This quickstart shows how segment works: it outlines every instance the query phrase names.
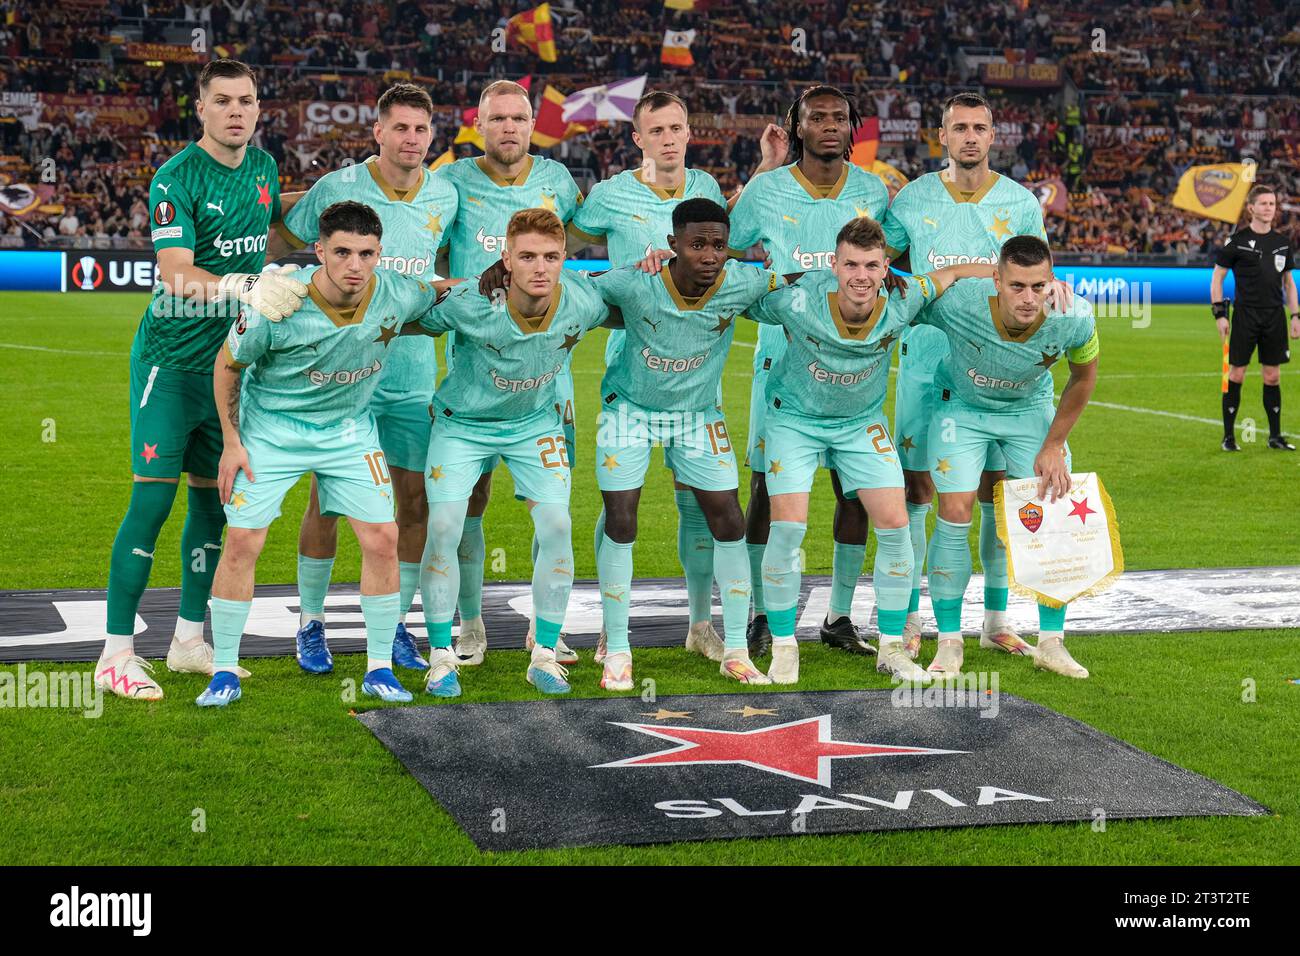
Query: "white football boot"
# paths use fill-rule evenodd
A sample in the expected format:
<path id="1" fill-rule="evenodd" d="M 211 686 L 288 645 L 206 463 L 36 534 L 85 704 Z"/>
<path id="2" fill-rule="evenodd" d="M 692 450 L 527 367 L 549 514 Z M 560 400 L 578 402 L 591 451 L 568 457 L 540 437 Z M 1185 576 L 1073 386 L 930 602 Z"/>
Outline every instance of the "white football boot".
<path id="1" fill-rule="evenodd" d="M 201 638 L 184 642 L 174 639 L 169 648 L 165 663 L 168 670 L 180 673 L 197 673 L 211 676 L 214 672 L 214 648 Z M 240 678 L 250 677 L 250 671 L 236 665 L 233 672 Z"/>
<path id="2" fill-rule="evenodd" d="M 721 663 L 725 649 L 723 640 L 717 633 L 711 622 L 697 622 L 690 625 L 685 645 L 687 651 L 699 654 L 707 659 Z"/>
<path id="3" fill-rule="evenodd" d="M 933 676 L 914 662 L 908 654 L 903 641 L 879 641 L 876 669 L 880 673 L 885 674 L 896 680 L 906 682 L 925 683 L 931 680 Z"/>
<path id="4" fill-rule="evenodd" d="M 789 685 L 797 683 L 799 678 L 799 649 L 797 644 L 790 646 L 774 644 L 772 650 L 772 658 L 767 675 L 773 684 L 780 684 Z"/>
<path id="5" fill-rule="evenodd" d="M 1089 671 L 1075 660 L 1068 651 L 1060 637 L 1039 641 L 1034 658 L 1036 667 L 1069 677 L 1079 679 L 1089 678 Z"/>
<path id="6" fill-rule="evenodd" d="M 455 646 L 455 650 L 462 666 L 475 666 L 482 665 L 487 648 L 487 638 L 482 618 L 478 617 L 466 622 L 462 620 Z"/>
<path id="7" fill-rule="evenodd" d="M 110 691 L 121 698 L 143 700 L 159 700 L 163 698 L 163 691 L 150 675 L 153 665 L 129 651 L 123 651 L 109 659 L 97 661 L 94 674 L 94 684 L 101 689 Z"/>
<path id="8" fill-rule="evenodd" d="M 964 644 L 963 640 L 947 639 L 938 641 L 938 648 L 936 654 L 927 669 L 933 675 L 956 675 L 960 673 L 964 658 Z"/>

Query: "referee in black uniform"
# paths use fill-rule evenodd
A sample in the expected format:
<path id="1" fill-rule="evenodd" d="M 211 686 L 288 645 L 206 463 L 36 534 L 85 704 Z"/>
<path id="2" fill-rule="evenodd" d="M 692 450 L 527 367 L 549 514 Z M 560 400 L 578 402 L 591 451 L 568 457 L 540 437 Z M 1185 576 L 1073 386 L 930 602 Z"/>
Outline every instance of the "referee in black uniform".
<path id="1" fill-rule="evenodd" d="M 1229 336 L 1228 301 L 1223 298 L 1223 280 L 1230 269 L 1235 279 L 1236 301 L 1231 323 L 1228 390 L 1221 400 L 1224 428 L 1223 451 L 1239 451 L 1233 428 L 1240 401 L 1241 385 L 1253 353 L 1258 346 L 1263 384 L 1263 400 L 1269 424 L 1268 448 L 1293 452 L 1296 448 L 1283 438 L 1280 423 L 1281 396 L 1279 366 L 1291 360 L 1287 335 L 1287 313 L 1290 317 L 1290 337 L 1300 339 L 1300 308 L 1294 276 L 1290 238 L 1272 229 L 1277 213 L 1277 195 L 1269 186 L 1255 185 L 1248 194 L 1246 209 L 1250 217 L 1249 225 L 1235 232 L 1217 255 L 1211 283 L 1212 309 L 1221 337 Z"/>

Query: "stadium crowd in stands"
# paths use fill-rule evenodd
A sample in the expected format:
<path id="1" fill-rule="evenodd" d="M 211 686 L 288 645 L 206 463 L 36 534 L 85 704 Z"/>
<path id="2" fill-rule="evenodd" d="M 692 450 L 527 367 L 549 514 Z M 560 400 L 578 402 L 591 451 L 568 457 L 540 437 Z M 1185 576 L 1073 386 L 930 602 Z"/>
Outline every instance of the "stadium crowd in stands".
<path id="1" fill-rule="evenodd" d="M 373 103 L 394 73 L 417 78 L 441 106 L 430 161 L 454 144 L 462 106 L 473 105 L 488 73 L 513 77 L 529 74 L 567 91 L 640 74 L 684 97 L 693 113 L 778 119 L 803 86 L 831 82 L 856 94 L 862 115 L 938 126 L 937 105 L 954 89 L 979 88 L 978 55 L 1062 63 L 1070 90 L 987 90 L 1006 136 L 995 165 L 1021 182 L 1060 178 L 1071 192 L 1070 211 L 1052 225 L 1057 247 L 1078 252 L 1203 256 L 1230 228 L 1188 216 L 1167 202 L 1180 175 L 1190 164 L 1254 157 L 1286 198 L 1300 195 L 1300 100 L 1288 93 L 1300 88 L 1300 27 L 1286 4 L 1161 4 L 1034 2 L 895 4 L 879 0 L 713 0 L 705 12 L 675 12 L 656 0 L 551 4 L 559 61 L 546 65 L 517 43 L 494 53 L 493 34 L 530 1 L 309 0 L 305 3 L 80 0 L 54 5 L 29 0 L 0 0 L 0 89 L 16 93 L 144 97 L 156 123 L 104 123 L 90 106 L 29 126 L 0 108 L 0 171 L 9 182 L 48 182 L 51 160 L 61 213 L 0 219 L 0 243 L 19 244 L 64 237 L 92 246 L 149 234 L 145 201 L 150 174 L 193 132 L 194 63 L 129 60 L 126 42 L 188 47 L 199 31 L 206 52 L 236 56 L 260 68 L 263 106 L 317 101 Z M 286 190 L 305 187 L 330 168 L 368 153 L 364 136 L 307 136 L 280 111 L 265 109 L 257 143 L 276 156 Z M 717 121 L 696 129 L 691 158 L 730 190 L 759 162 L 758 125 Z M 551 150 L 588 186 L 636 161 L 628 124 L 615 124 L 569 140 Z M 937 166 L 939 149 L 919 137 L 882 144 L 880 156 L 910 178 Z M 696 29 L 692 67 L 672 68 L 659 63 L 664 30 Z"/>

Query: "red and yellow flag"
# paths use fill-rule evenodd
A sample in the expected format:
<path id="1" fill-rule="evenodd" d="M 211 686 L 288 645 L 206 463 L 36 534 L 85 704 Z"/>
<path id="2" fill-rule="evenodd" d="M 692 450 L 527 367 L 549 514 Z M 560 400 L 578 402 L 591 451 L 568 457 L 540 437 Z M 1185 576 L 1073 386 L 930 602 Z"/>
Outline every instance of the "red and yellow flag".
<path id="1" fill-rule="evenodd" d="M 510 19 L 507 28 L 507 40 L 513 40 L 530 49 L 544 62 L 555 63 L 557 58 L 549 3 L 543 3 L 533 9 L 517 15 Z"/>
<path id="2" fill-rule="evenodd" d="M 870 171 L 875 160 L 879 144 L 879 117 L 869 117 L 853 133 L 853 144 L 850 159 L 853 164 Z"/>
<path id="3" fill-rule="evenodd" d="M 548 84 L 543 93 L 538 108 L 531 140 L 532 144 L 542 148 L 549 148 L 575 135 L 588 131 L 589 127 L 582 124 L 564 121 L 562 114 L 563 105 L 566 95 Z"/>

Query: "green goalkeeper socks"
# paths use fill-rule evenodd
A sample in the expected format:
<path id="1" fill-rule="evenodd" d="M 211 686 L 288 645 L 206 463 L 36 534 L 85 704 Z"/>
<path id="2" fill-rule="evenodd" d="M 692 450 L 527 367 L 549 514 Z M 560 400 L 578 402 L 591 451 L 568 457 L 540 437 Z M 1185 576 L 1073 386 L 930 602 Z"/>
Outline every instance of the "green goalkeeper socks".
<path id="1" fill-rule="evenodd" d="M 202 624 L 206 615 L 212 582 L 219 559 L 226 520 L 218 489 L 189 487 L 187 498 L 187 514 L 181 537 L 181 583 L 179 617 L 185 620 Z"/>
<path id="2" fill-rule="evenodd" d="M 136 482 L 132 483 L 130 503 L 115 538 L 111 554 L 107 596 L 107 632 L 111 635 L 131 636 L 134 632 L 135 617 L 151 571 L 157 538 L 169 514 L 177 492 L 177 485 L 169 482 Z"/>

